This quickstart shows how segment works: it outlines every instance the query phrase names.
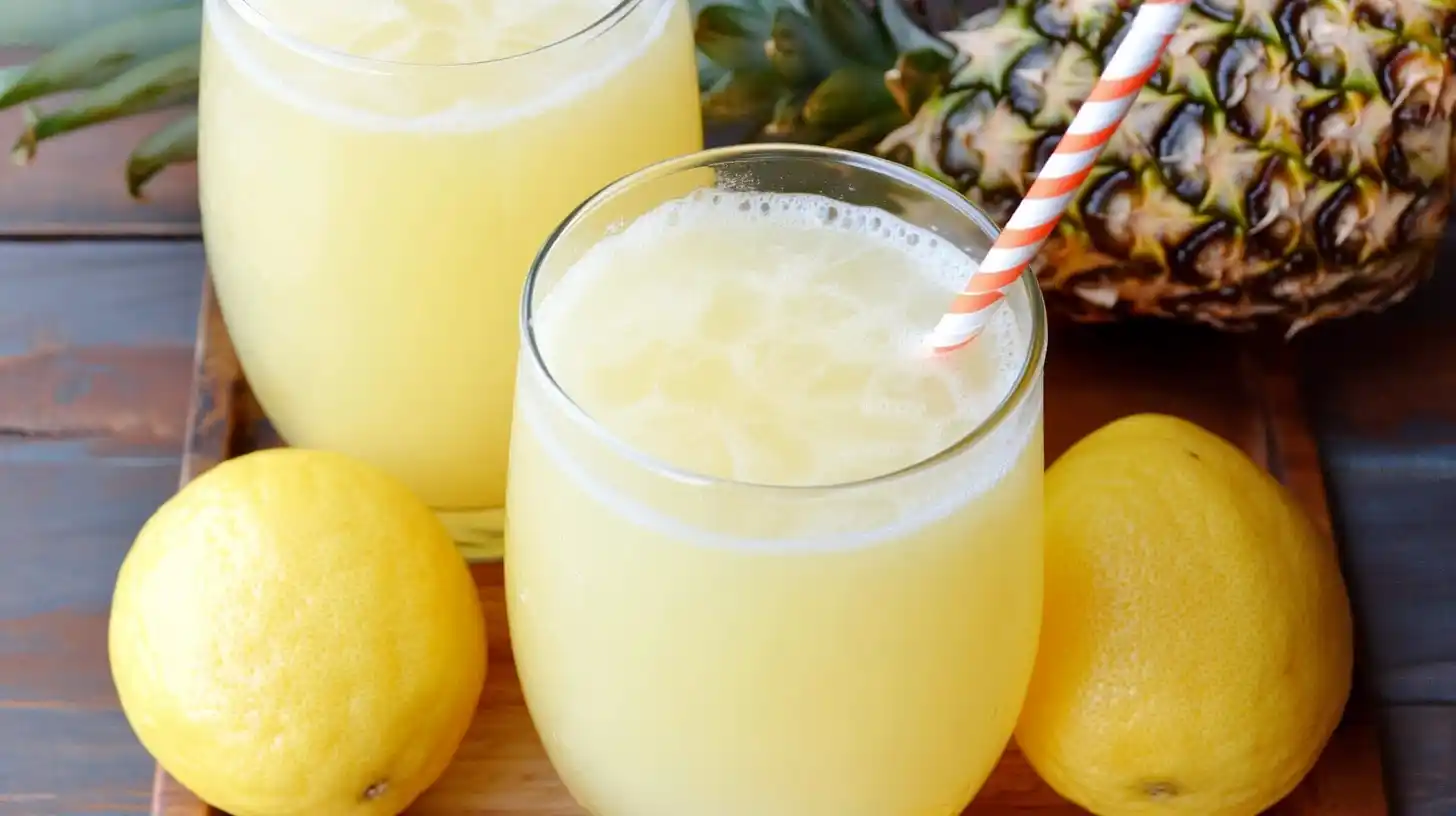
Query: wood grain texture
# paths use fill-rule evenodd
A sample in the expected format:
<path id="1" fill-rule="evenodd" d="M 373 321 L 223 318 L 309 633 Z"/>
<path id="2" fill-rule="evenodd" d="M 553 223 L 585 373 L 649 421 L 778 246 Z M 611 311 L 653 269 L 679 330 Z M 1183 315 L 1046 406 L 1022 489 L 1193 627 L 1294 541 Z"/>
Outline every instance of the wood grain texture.
<path id="1" fill-rule="evenodd" d="M 1386 709 L 1384 732 L 1388 774 L 1395 812 L 1407 816 L 1449 816 L 1456 812 L 1456 736 L 1456 706 L 1399 705 Z"/>
<path id="2" fill-rule="evenodd" d="M 0 415 L 0 438 L 93 440 L 98 444 L 176 444 L 181 437 L 190 390 L 185 378 L 195 330 L 195 307 L 200 291 L 202 252 L 197 242 L 157 243 L 106 242 L 0 243 Z M 24 449 L 10 448 L 7 454 L 18 457 Z"/>
<path id="3" fill-rule="evenodd" d="M 1401 305 L 1378 317 L 1362 317 L 1332 325 L 1301 346 L 1306 383 L 1330 478 L 1336 528 L 1346 540 L 1360 543 L 1347 551 L 1352 592 L 1367 645 L 1370 680 L 1381 700 L 1395 704 L 1456 704 L 1456 500 L 1456 300 L 1456 234 L 1444 246 L 1437 277 Z"/>
<path id="4" fill-rule="evenodd" d="M 181 446 L 200 281 L 200 251 L 196 243 L 0 243 L 0 551 L 5 559 L 0 574 L 0 816 L 59 816 L 148 812 L 151 762 L 120 713 L 106 662 L 106 618 L 116 571 L 133 536 L 150 512 L 173 491 Z"/>
<path id="5" fill-rule="evenodd" d="M 1288 354 L 1263 351 L 1256 341 L 1232 340 L 1195 330 L 1141 326 L 1091 328 L 1060 325 L 1054 333 L 1047 377 L 1047 456 L 1050 461 L 1083 435 L 1114 418 L 1148 410 L 1188 417 L 1239 445 L 1289 484 L 1314 514 L 1325 514 L 1322 483 Z M 558 781 L 536 737 L 510 659 L 501 568 L 492 564 L 473 567 L 487 619 L 491 664 L 486 690 L 470 733 L 447 774 L 408 811 L 417 815 L 470 813 L 518 816 L 585 816 Z M 203 326 L 185 480 L 224 458 L 276 443 L 246 392 L 215 307 L 208 298 L 202 317 Z M 1319 814 L 1370 816 L 1387 813 L 1376 727 L 1357 698 L 1319 765 L 1298 790 L 1271 812 L 1288 816 Z M 1013 747 L 966 813 L 974 816 L 1010 813 L 1074 814 L 1080 812 L 1047 789 Z M 211 811 L 159 770 L 154 813 L 160 816 L 210 816 Z"/>
<path id="6" fill-rule="evenodd" d="M 136 202 L 127 193 L 125 178 L 126 157 L 139 142 L 171 120 L 176 113 L 163 111 L 135 117 L 43 142 L 32 165 L 17 167 L 7 157 L 11 146 L 22 129 L 20 109 L 0 111 L 0 237 L 19 236 L 121 235 L 130 236 L 196 236 L 200 233 L 195 168 L 189 165 L 166 170 L 146 188 L 146 201 Z M 28 62 L 35 52 L 16 49 L 0 49 L 0 66 Z M 41 109 L 50 109 L 74 95 L 64 95 L 39 102 Z"/>
<path id="7" fill-rule="evenodd" d="M 1388 786 L 1396 812 L 1413 816 L 1448 816 L 1456 812 L 1456 320 L 1456 236 L 1449 232 L 1435 279 L 1389 313 L 1334 324 L 1296 344 L 1329 482 L 1335 528 L 1346 542 L 1346 569 L 1363 638 L 1366 679 L 1381 704 Z"/>
<path id="8" fill-rule="evenodd" d="M 151 763 L 118 709 L 106 658 L 106 615 L 116 571 L 130 541 L 151 510 L 173 490 L 177 458 L 142 450 L 129 455 L 119 451 L 108 457 L 72 457 L 53 450 L 18 461 L 8 458 L 0 471 L 0 547 L 5 566 L 0 571 L 0 816 L 143 813 L 148 809 L 147 778 Z M 23 444 L 44 449 L 69 443 L 34 440 Z"/>

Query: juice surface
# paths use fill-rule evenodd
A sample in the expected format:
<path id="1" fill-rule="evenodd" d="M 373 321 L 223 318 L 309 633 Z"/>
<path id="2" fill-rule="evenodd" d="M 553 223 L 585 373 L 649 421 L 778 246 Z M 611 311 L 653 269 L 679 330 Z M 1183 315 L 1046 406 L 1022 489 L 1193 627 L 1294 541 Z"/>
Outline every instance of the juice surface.
<path id="1" fill-rule="evenodd" d="M 437 509 L 492 508 L 503 503 L 521 285 L 533 257 L 553 228 L 579 203 L 609 181 L 648 164 L 702 147 L 694 58 L 686 4 L 680 0 L 644 0 L 608 29 L 552 46 L 614 8 L 612 0 L 252 0 L 247 19 L 222 0 L 208 0 L 203 49 L 200 150 L 203 214 L 211 269 L 227 324 L 252 389 L 281 433 L 291 444 L 340 450 L 386 467 Z"/>
<path id="2" fill-rule="evenodd" d="M 427 64 L 452 64 L 508 58 L 554 43 L 584 30 L 609 13 L 621 0 L 391 0 L 248 0 L 249 4 L 273 24 L 292 35 L 342 53 L 376 59 Z"/>
<path id="3" fill-rule="evenodd" d="M 1009 738 L 1035 655 L 1041 611 L 1041 406 L 1039 385 L 1023 406 L 980 440 L 906 476 L 829 489 L 909 468 L 953 446 L 985 421 L 1017 383 L 1029 350 L 1025 318 L 1004 309 L 981 340 L 958 355 L 934 358 L 919 343 L 973 263 L 961 250 L 880 210 L 853 207 L 815 196 L 764 195 L 711 190 L 663 205 L 590 248 L 546 293 L 532 316 L 539 352 L 572 408 L 528 358 L 519 387 L 510 494 L 507 571 L 513 645 L 531 712 L 554 762 L 575 795 L 597 816 L 945 816 L 959 812 L 986 778 Z"/>

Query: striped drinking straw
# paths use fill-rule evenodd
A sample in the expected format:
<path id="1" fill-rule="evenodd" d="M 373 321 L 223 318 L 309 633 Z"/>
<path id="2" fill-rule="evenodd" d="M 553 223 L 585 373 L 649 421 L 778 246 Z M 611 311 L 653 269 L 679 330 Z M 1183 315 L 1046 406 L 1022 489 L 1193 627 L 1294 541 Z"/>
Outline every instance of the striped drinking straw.
<path id="1" fill-rule="evenodd" d="M 1005 298 L 1003 290 L 1018 280 L 1057 225 L 1063 213 L 1149 79 L 1157 72 L 1162 56 L 1191 0 L 1144 0 L 1127 34 L 1036 179 L 985 257 L 931 334 L 928 342 L 936 353 L 950 351 L 970 344 L 981 332 L 996 308 Z"/>

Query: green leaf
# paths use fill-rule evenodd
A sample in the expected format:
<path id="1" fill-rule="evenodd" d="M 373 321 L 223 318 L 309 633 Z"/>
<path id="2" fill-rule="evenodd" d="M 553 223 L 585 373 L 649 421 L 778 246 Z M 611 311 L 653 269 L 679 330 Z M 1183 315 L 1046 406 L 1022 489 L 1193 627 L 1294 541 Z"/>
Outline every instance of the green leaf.
<path id="1" fill-rule="evenodd" d="M 84 94 L 73 103 L 53 112 L 43 114 L 30 105 L 25 108 L 26 129 L 12 150 L 12 158 L 21 165 L 32 159 L 39 143 L 50 138 L 101 123 L 194 100 L 198 93 L 199 48 L 185 47 L 138 65 L 110 81 Z"/>
<path id="2" fill-rule="evenodd" d="M 873 67 L 886 68 L 892 64 L 896 54 L 893 42 L 888 37 L 885 31 L 858 0 L 808 0 L 809 16 L 820 24 L 830 41 L 845 58 Z M 893 4 L 899 0 L 890 0 Z"/>
<path id="3" fill-rule="evenodd" d="M 142 190 L 149 181 L 168 166 L 195 161 L 197 157 L 198 116 L 195 110 L 154 133 L 138 145 L 129 158 L 126 171 L 128 190 L 133 198 L 142 199 Z"/>
<path id="4" fill-rule="evenodd" d="M 895 100 L 884 85 L 882 72 L 862 66 L 849 66 L 836 71 L 817 87 L 805 102 L 803 108 L 803 118 L 810 125 L 829 130 L 836 130 L 853 126 L 886 112 L 898 110 Z"/>
<path id="5" fill-rule="evenodd" d="M 700 92 L 705 92 L 709 90 L 731 72 L 716 63 L 700 50 L 695 53 L 697 65 L 698 82 Z"/>
<path id="6" fill-rule="evenodd" d="M 705 9 L 696 19 L 695 40 L 700 51 L 718 65 L 731 71 L 764 69 L 768 67 L 768 58 L 764 50 L 771 30 L 769 18 L 763 14 L 727 5 L 715 5 Z"/>
<path id="7" fill-rule="evenodd" d="M 0 97 L 4 97 L 15 84 L 21 80 L 30 69 L 30 65 L 13 65 L 0 68 Z"/>
<path id="8" fill-rule="evenodd" d="M 898 51 L 903 52 L 926 49 L 940 53 L 948 59 L 954 58 L 955 50 L 950 44 L 923 30 L 910 18 L 899 0 L 879 0 L 878 4 L 883 22 Z"/>
<path id="9" fill-rule="evenodd" d="M 197 46 L 200 39 L 202 14 L 200 4 L 150 12 L 96 29 L 38 58 L 24 76 L 7 88 L 0 84 L 0 110 L 50 94 L 90 87 L 109 81 L 145 61 L 187 45 Z"/>
<path id="10" fill-rule="evenodd" d="M 939 52 L 923 49 L 904 53 L 886 77 L 886 86 L 902 112 L 908 116 L 913 116 L 925 102 L 932 98 L 945 88 L 951 77 L 951 61 Z"/>
<path id="11" fill-rule="evenodd" d="M 197 4 L 199 0 L 0 0 L 0 47 L 23 47 L 54 48 L 87 31 L 151 10 Z"/>
<path id="12" fill-rule="evenodd" d="M 689 7 L 690 13 L 694 18 L 707 10 L 716 6 L 725 6 L 758 13 L 764 13 L 764 3 L 769 0 L 689 0 Z"/>
<path id="13" fill-rule="evenodd" d="M 855 126 L 841 132 L 824 143 L 828 147 L 864 152 L 869 150 L 887 136 L 906 123 L 907 119 L 899 110 L 891 110 L 874 116 Z"/>
<path id="14" fill-rule="evenodd" d="M 785 93 L 779 97 L 775 103 L 771 119 L 764 129 L 765 134 L 774 138 L 787 138 L 792 134 L 799 130 L 803 123 L 802 114 L 803 104 L 790 93 Z"/>
<path id="15" fill-rule="evenodd" d="M 711 122 L 731 122 L 743 120 L 766 121 L 772 113 L 780 85 L 775 77 L 765 72 L 738 72 L 723 77 L 710 91 L 702 95 L 702 109 L 704 118 Z"/>
<path id="16" fill-rule="evenodd" d="M 840 62 L 839 56 L 822 31 L 808 17 L 786 6 L 775 13 L 769 51 L 769 59 L 775 69 L 791 86 L 800 87 L 816 85 L 831 74 Z"/>

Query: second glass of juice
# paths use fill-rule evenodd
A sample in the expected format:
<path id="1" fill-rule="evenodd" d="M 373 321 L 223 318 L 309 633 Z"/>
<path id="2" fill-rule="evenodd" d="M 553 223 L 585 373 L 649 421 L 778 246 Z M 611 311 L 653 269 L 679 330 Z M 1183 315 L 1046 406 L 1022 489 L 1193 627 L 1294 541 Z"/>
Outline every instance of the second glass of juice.
<path id="1" fill-rule="evenodd" d="M 508 494 L 507 590 L 512 643 L 529 709 L 553 763 L 576 798 L 595 816 L 947 816 L 960 813 L 987 778 L 1009 740 L 1032 669 L 1041 621 L 1044 310 L 1033 278 L 1020 280 L 976 343 L 948 355 L 929 354 L 922 341 L 997 234 L 992 222 L 955 192 L 913 171 L 863 155 L 810 147 L 741 145 L 656 165 L 607 188 L 580 208 L 548 243 L 527 281 Z"/>
<path id="2" fill-rule="evenodd" d="M 691 27 L 686 0 L 205 0 L 200 109 L 201 200 L 210 269 L 226 323 L 253 393 L 288 443 L 349 453 L 393 472 L 442 515 L 470 554 L 490 556 L 498 552 L 517 346 L 517 306 L 530 261 L 553 228 L 590 194 L 614 179 L 655 161 L 701 149 L 702 137 Z"/>

